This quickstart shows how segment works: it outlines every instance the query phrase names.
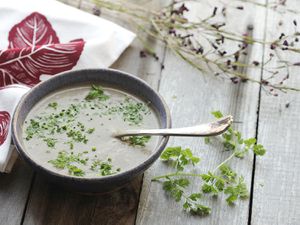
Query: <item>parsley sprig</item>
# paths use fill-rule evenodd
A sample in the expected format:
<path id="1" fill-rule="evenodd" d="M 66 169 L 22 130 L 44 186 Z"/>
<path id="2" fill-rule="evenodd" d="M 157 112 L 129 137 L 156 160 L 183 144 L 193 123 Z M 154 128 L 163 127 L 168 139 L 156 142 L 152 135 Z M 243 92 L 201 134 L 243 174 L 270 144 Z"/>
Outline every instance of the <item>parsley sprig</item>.
<path id="1" fill-rule="evenodd" d="M 109 96 L 105 94 L 103 88 L 101 86 L 93 85 L 92 84 L 91 89 L 88 94 L 85 98 L 87 101 L 88 99 L 88 101 L 97 99 L 101 101 L 105 101 L 105 100 L 109 99 Z"/>
<path id="2" fill-rule="evenodd" d="M 189 186 L 190 182 L 188 179 L 184 178 L 176 179 L 172 179 L 168 177 L 166 177 L 166 181 L 163 182 L 163 188 L 166 192 L 170 194 L 171 197 L 175 199 L 176 203 L 182 200 L 183 198 L 183 205 L 182 205 L 184 210 L 191 213 L 201 215 L 207 215 L 210 213 L 211 209 L 208 207 L 200 203 L 200 201 L 202 197 L 202 193 L 193 193 L 189 195 L 187 195 L 185 189 Z"/>
<path id="3" fill-rule="evenodd" d="M 147 105 L 141 102 L 138 102 L 132 98 L 126 97 L 124 101 L 123 101 L 118 105 L 109 108 L 107 114 L 111 115 L 112 114 L 120 114 L 122 117 L 124 122 L 126 122 L 130 125 L 139 125 L 143 122 L 144 116 L 150 113 L 152 113 L 151 112 L 147 106 Z"/>
<path id="4" fill-rule="evenodd" d="M 175 170 L 174 172 L 152 178 L 152 181 L 158 181 L 162 182 L 163 188 L 176 202 L 181 202 L 183 209 L 187 212 L 203 216 L 210 214 L 211 208 L 202 204 L 201 202 L 205 197 L 216 196 L 223 194 L 227 196 L 226 201 L 229 205 L 233 205 L 239 199 L 245 199 L 249 197 L 247 186 L 242 175 L 240 175 L 230 167 L 229 162 L 235 158 L 242 158 L 251 150 L 256 155 L 261 156 L 265 154 L 266 150 L 262 145 L 256 143 L 256 138 L 243 139 L 241 133 L 231 127 L 221 136 L 223 144 L 225 150 L 232 151 L 232 154 L 214 169 L 205 173 L 200 173 L 186 172 L 189 166 L 195 166 L 200 162 L 200 158 L 194 155 L 190 149 L 183 149 L 180 147 L 170 147 L 164 150 L 160 157 L 161 160 L 170 164 Z M 191 182 L 190 177 L 195 177 L 199 179 L 200 183 L 200 192 L 188 193 L 188 188 Z M 222 113 L 219 110 L 212 113 L 217 119 L 223 117 Z M 210 139 L 206 138 L 204 143 L 208 144 L 210 143 Z"/>
<path id="5" fill-rule="evenodd" d="M 42 140 L 45 142 L 46 142 L 47 146 L 51 148 L 54 148 L 56 143 L 57 143 L 57 139 L 53 138 L 49 138 L 49 137 Z"/>
<path id="6" fill-rule="evenodd" d="M 72 142 L 81 142 L 86 144 L 88 141 L 88 135 L 94 132 L 95 128 L 86 128 L 84 124 L 80 122 L 75 121 L 80 111 L 80 106 L 75 104 L 71 104 L 68 108 L 57 110 L 57 112 L 53 112 L 49 114 L 38 116 L 31 120 L 27 127 L 25 132 L 27 141 L 35 137 L 42 139 L 46 143 L 49 148 L 54 148 L 57 141 L 55 138 L 50 138 L 55 134 L 66 134 L 69 139 L 65 142 L 70 145 L 70 149 L 73 149 L 74 143 Z"/>
<path id="7" fill-rule="evenodd" d="M 236 154 L 233 155 L 238 158 L 242 158 L 250 151 L 248 150 L 252 150 L 254 154 L 259 155 L 261 156 L 265 154 L 266 151 L 264 147 L 260 144 L 256 144 L 256 138 L 254 138 L 244 139 L 239 131 L 235 130 L 231 127 L 229 127 L 229 129 L 224 133 L 222 135 L 223 140 L 222 140 L 224 148 L 227 151 L 232 151 Z M 219 111 L 215 111 L 211 113 L 213 114 L 215 118 L 222 118 L 223 114 Z M 206 138 L 206 143 L 210 142 L 210 138 Z"/>
<path id="8" fill-rule="evenodd" d="M 185 166 L 189 164 L 196 165 L 200 160 L 200 158 L 193 156 L 193 154 L 189 148 L 185 149 L 183 149 L 180 147 L 170 147 L 166 149 L 165 150 L 161 155 L 160 158 L 163 161 L 167 162 L 167 161 L 172 163 L 174 168 L 175 168 L 179 171 L 183 171 Z"/>

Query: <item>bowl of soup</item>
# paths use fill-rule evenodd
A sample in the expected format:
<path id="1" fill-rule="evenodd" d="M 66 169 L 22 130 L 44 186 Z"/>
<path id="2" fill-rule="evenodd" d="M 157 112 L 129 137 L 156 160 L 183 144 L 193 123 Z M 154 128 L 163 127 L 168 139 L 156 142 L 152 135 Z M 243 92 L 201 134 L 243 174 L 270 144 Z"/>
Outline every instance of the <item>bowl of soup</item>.
<path id="1" fill-rule="evenodd" d="M 135 129 L 144 129 L 171 128 L 171 122 L 169 110 L 161 96 L 146 83 L 140 79 L 127 73 L 110 69 L 88 69 L 63 73 L 41 83 L 31 89 L 20 101 L 15 111 L 12 122 L 12 132 L 13 140 L 21 157 L 48 180 L 71 190 L 79 192 L 93 192 L 97 193 L 113 191 L 121 187 L 144 172 L 160 155 L 167 143 L 169 137 L 131 136 L 121 139 L 114 137 L 113 133 L 120 130 Z"/>

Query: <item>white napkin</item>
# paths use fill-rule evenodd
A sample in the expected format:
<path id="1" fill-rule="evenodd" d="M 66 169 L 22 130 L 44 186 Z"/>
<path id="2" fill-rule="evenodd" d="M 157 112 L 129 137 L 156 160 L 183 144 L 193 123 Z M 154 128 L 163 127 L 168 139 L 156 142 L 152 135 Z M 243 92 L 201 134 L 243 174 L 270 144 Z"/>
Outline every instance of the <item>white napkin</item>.
<path id="1" fill-rule="evenodd" d="M 15 108 L 18 102 L 21 98 L 29 89 L 25 87 L 14 85 L 8 85 L 10 86 L 0 88 L 0 100 L 1 98 L 0 105 L 0 172 L 8 172 L 15 160 L 11 160 L 9 164 L 9 158 L 10 160 L 13 150 L 13 146 L 11 146 L 11 139 L 10 124 L 12 115 Z"/>
<path id="2" fill-rule="evenodd" d="M 0 173 L 5 171 L 13 149 L 9 147 L 11 142 L 10 125 L 10 119 L 17 102 L 27 90 L 20 88 L 2 88 L 12 84 L 25 84 L 28 86 L 33 86 L 44 79 L 64 71 L 88 68 L 97 68 L 110 66 L 120 55 L 129 44 L 133 41 L 135 34 L 111 22 L 87 13 L 53 0 L 11 0 L 7 1 L 0 1 L 0 35 L 0 83 L 0 121 Z"/>

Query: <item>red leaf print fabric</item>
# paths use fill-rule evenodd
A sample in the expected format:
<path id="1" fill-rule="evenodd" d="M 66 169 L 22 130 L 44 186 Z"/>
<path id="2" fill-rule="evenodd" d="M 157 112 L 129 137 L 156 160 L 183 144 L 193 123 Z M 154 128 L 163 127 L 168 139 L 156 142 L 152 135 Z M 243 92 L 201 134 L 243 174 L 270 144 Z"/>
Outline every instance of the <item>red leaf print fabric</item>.
<path id="1" fill-rule="evenodd" d="M 10 118 L 10 114 L 8 112 L 4 111 L 0 111 L 0 146 L 4 143 L 7 137 L 8 132 L 9 128 Z"/>
<path id="2" fill-rule="evenodd" d="M 9 48 L 22 48 L 38 46 L 42 45 L 59 43 L 59 40 L 54 30 L 51 25 L 47 20 L 46 17 L 36 12 L 30 15 L 18 24 L 13 27 L 9 33 Z"/>
<path id="3" fill-rule="evenodd" d="M 13 27 L 9 33 L 9 45 L 7 50 L 0 51 L 0 87 L 15 83 L 21 83 L 32 86 L 40 82 L 39 77 L 43 74 L 48 75 L 52 75 L 72 69 L 76 64 L 79 59 L 84 47 L 84 41 L 81 39 L 63 44 L 59 43 L 59 39 L 46 17 L 36 12 L 34 12 L 18 24 Z"/>

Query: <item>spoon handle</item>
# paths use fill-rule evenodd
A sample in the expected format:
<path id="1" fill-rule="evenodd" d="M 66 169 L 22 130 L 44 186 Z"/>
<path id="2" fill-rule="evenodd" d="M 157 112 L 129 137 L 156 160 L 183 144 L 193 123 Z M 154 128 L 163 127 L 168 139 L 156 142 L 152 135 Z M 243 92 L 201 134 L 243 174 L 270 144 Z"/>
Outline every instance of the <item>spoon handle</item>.
<path id="1" fill-rule="evenodd" d="M 226 131 L 229 127 L 233 120 L 232 116 L 229 115 L 222 118 L 216 121 L 210 123 L 189 127 L 180 128 L 162 129 L 156 129 L 134 130 L 128 130 L 115 132 L 113 135 L 116 137 L 132 136 L 147 135 L 154 136 L 152 135 L 165 136 L 204 136 L 202 137 L 209 136 L 215 136 L 220 134 Z"/>

